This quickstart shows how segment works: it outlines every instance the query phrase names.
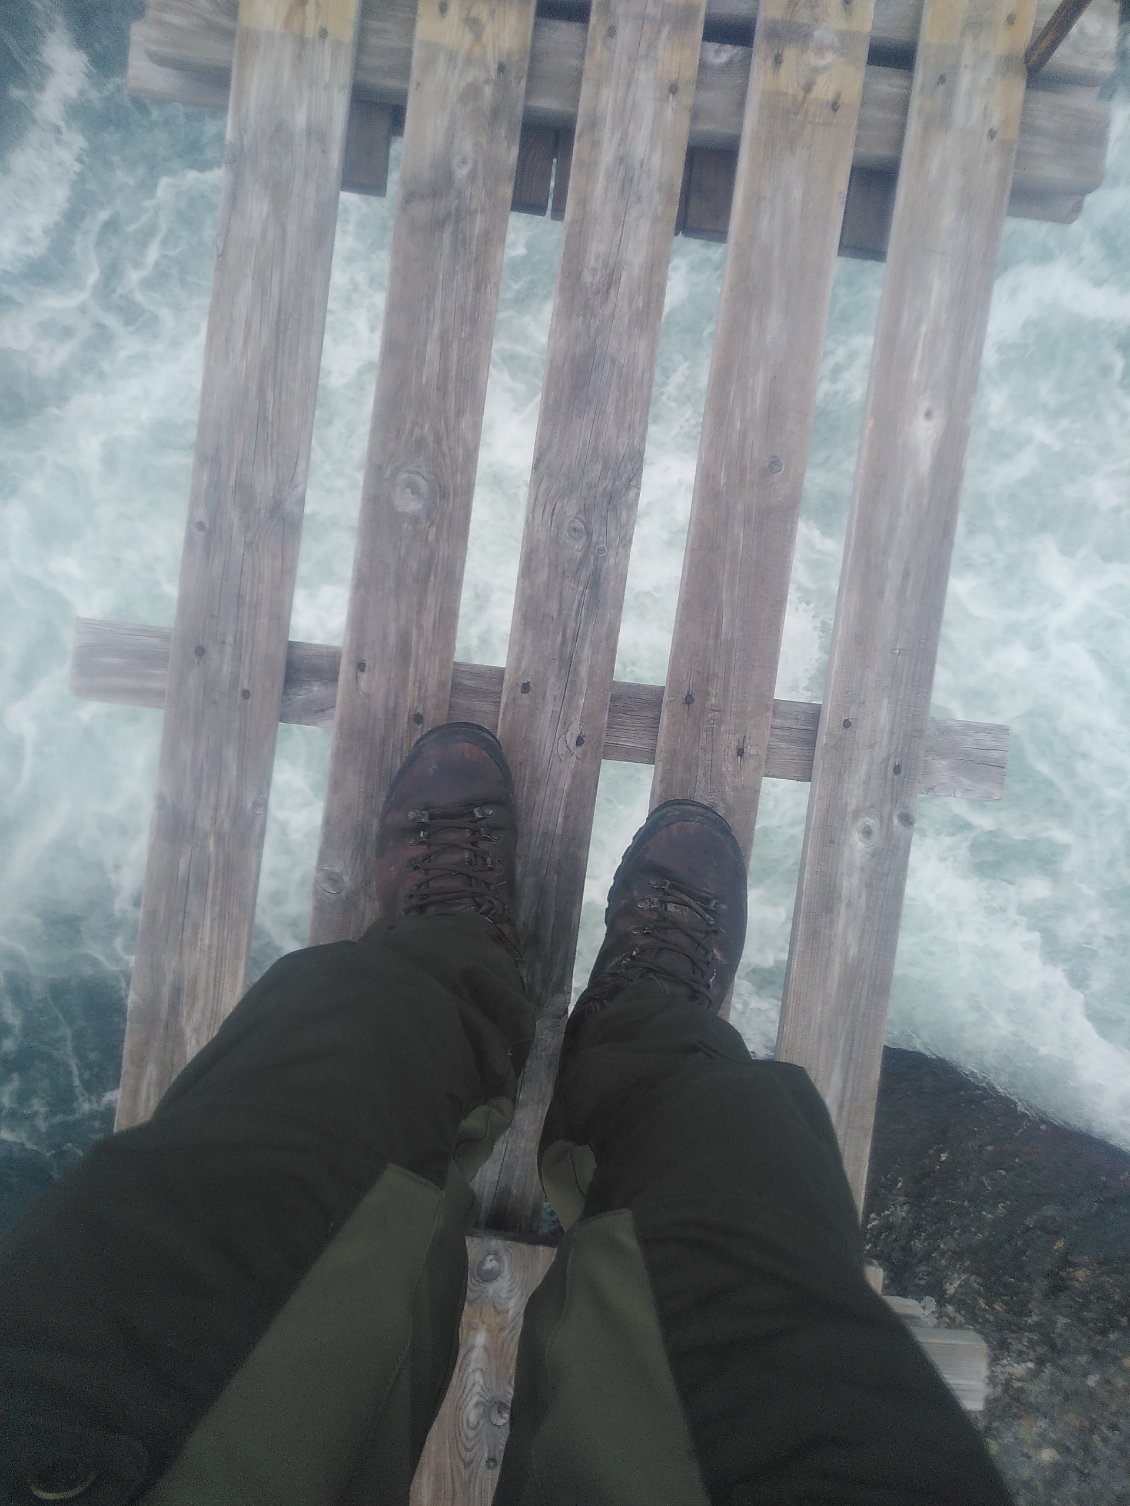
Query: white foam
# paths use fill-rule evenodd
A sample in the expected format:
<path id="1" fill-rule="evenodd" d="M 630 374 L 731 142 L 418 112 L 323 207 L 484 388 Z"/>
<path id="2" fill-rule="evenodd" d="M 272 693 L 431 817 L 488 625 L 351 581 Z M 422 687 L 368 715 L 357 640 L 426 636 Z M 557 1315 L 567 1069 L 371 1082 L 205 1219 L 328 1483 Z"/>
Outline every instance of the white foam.
<path id="1" fill-rule="evenodd" d="M 73 108 L 82 98 L 87 84 L 88 67 L 85 55 L 73 45 L 62 22 L 49 26 L 39 55 L 44 81 L 32 97 L 29 84 L 23 91 L 13 91 L 13 97 L 26 99 L 31 111 L 31 124 L 6 161 L 0 183 L 0 274 L 12 276 L 20 272 L 44 252 L 66 211 L 74 179 L 80 168 L 85 142 L 81 131 L 73 122 Z"/>

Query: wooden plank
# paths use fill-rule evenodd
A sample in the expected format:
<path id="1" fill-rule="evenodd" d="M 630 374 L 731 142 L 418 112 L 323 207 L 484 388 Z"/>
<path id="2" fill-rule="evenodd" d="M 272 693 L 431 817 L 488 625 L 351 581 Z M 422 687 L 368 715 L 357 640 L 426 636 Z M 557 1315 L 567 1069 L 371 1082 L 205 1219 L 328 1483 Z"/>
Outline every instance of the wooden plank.
<path id="1" fill-rule="evenodd" d="M 126 85 L 135 96 L 227 111 L 231 86 L 227 78 L 162 67 L 151 60 L 146 49 L 145 21 L 131 24 Z M 346 138 L 342 186 L 344 190 L 373 194 L 385 194 L 387 187 L 392 111 L 390 107 L 355 98 L 351 104 Z"/>
<path id="2" fill-rule="evenodd" d="M 652 808 L 671 798 L 695 798 L 722 811 L 749 860 L 770 733 L 776 676 L 818 379 L 868 48 L 870 1 L 810 0 L 800 11 L 791 0 L 762 0 L 758 23 L 690 519 L 651 793 Z"/>
<path id="3" fill-rule="evenodd" d="M 539 126 L 523 126 L 521 133 L 511 206 L 515 211 L 545 215 L 549 209 L 557 147 L 558 132 L 554 128 Z"/>
<path id="4" fill-rule="evenodd" d="M 430 1432 L 412 1485 L 411 1506 L 455 1506 L 490 1506 L 508 1436 L 518 1343 L 526 1303 L 549 1269 L 555 1253 L 553 1246 L 504 1238 L 490 1233 L 468 1236 L 468 1296 L 461 1324 L 459 1357 L 445 1399 Z"/>
<path id="5" fill-rule="evenodd" d="M 701 34 L 703 0 L 595 0 L 572 161 L 571 179 L 498 729 L 514 770 L 519 825 L 519 926 L 525 940 L 530 991 L 540 1007 L 539 1030 L 522 1082 L 514 1124 L 476 1180 L 489 1228 L 534 1230 L 542 1202 L 534 1152 L 552 1085 L 568 1002 L 588 847 L 604 742 L 631 538 L 635 519 L 671 240 L 682 180 Z"/>
<path id="6" fill-rule="evenodd" d="M 145 1120 L 174 1076 L 210 1038 L 243 989 L 276 738 L 319 367 L 359 9 L 358 0 L 314 0 L 297 16 L 286 0 L 245 0 L 235 52 L 217 248 L 189 511 L 170 652 L 167 701 L 135 965 L 129 1001 L 117 1127 Z"/>
<path id="7" fill-rule="evenodd" d="M 376 386 L 348 611 L 310 931 L 312 944 L 356 936 L 377 916 L 373 854 L 373 814 L 414 739 L 446 719 L 463 573 L 492 341 L 518 146 L 535 0 L 515 0 L 502 7 L 489 0 L 423 0 L 420 6 Z M 396 665 L 394 676 L 377 672 L 384 665 Z"/>
<path id="8" fill-rule="evenodd" d="M 1100 84 L 1112 75 L 1117 44 L 1118 10 L 1117 0 L 1094 0 L 1092 21 L 1081 29 L 1078 21 L 1047 66 L 1058 66 L 1061 76 L 1083 84 Z M 874 0 L 873 44 L 885 52 L 905 55 L 909 60 L 918 41 L 924 0 Z M 748 42 L 758 11 L 758 0 L 707 0 L 705 34 L 712 38 L 721 33 L 733 34 Z M 590 0 L 550 0 L 544 9 L 559 19 L 586 19 Z M 1037 23 L 1043 26 L 1057 8 L 1057 0 L 1038 0 Z"/>
<path id="9" fill-rule="evenodd" d="M 830 1105 L 853 1189 L 861 1203 L 939 635 L 976 385 L 1025 86 L 1022 54 L 1032 30 L 1034 0 L 931 0 L 925 14 L 902 172 L 899 180 L 811 791 L 778 1043 L 778 1056 L 804 1065 Z"/>
<path id="10" fill-rule="evenodd" d="M 159 708 L 164 707 L 169 635 L 168 629 L 78 619 L 72 667 L 71 690 L 80 697 L 106 702 Z M 931 718 L 919 794 L 998 800 L 1003 792 L 1008 750 L 1007 726 Z M 290 642 L 279 720 L 294 724 L 325 727 L 333 726 L 341 652 L 336 646 Z M 654 763 L 663 686 L 614 681 L 603 755 L 608 760 Z M 819 704 L 775 700 L 765 776 L 806 782 L 811 776 L 820 712 Z M 503 668 L 455 662 L 447 719 L 472 720 L 497 731 Z"/>
<path id="11" fill-rule="evenodd" d="M 1110 113 L 1107 103 L 1038 87 L 1030 91 L 1025 103 L 1015 173 L 1016 186 L 1026 192 L 1075 195 L 1092 191 L 1103 180 Z M 575 124 L 585 42 L 585 28 L 570 21 L 540 20 L 535 23 L 523 122 L 573 130 Z M 222 19 L 232 0 L 162 0 L 147 21 L 150 57 L 168 67 L 192 66 L 221 73 L 230 57 L 230 29 Z M 738 149 L 752 53 L 748 47 L 708 44 L 702 50 L 690 128 L 690 146 Z M 357 92 L 364 97 L 402 106 L 407 98 L 413 5 L 410 0 L 393 0 L 390 4 L 366 9 L 358 58 Z M 905 133 L 911 76 L 901 68 L 871 66 L 866 72 L 855 158 L 860 165 L 897 170 Z M 1108 73 L 1114 69 L 1115 51 L 1111 46 Z M 186 23 L 186 16 L 198 19 L 195 28 Z"/>
<path id="12" fill-rule="evenodd" d="M 342 180 L 343 190 L 381 196 L 387 192 L 391 138 L 391 107 L 355 99 L 350 110 L 345 149 Z"/>
<path id="13" fill-rule="evenodd" d="M 164 706 L 169 634 L 168 629 L 78 619 L 71 683 L 75 695 L 99 701 L 159 708 Z M 931 718 L 919 794 L 998 800 L 1003 792 L 1008 750 L 1008 728 L 1000 725 Z M 291 641 L 279 720 L 293 724 L 332 728 L 341 655 L 338 647 Z M 614 681 L 603 758 L 616 761 L 654 763 L 663 686 Z M 775 700 L 766 771 L 767 776 L 806 782 L 811 776 L 820 712 L 820 704 Z M 503 668 L 455 662 L 447 719 L 472 720 L 497 731 Z"/>
<path id="14" fill-rule="evenodd" d="M 230 75 L 218 75 L 165 66 L 153 60 L 148 49 L 148 27 L 143 19 L 131 23 L 127 67 L 127 89 L 138 97 L 177 103 L 199 108 L 227 109 L 230 91 Z"/>

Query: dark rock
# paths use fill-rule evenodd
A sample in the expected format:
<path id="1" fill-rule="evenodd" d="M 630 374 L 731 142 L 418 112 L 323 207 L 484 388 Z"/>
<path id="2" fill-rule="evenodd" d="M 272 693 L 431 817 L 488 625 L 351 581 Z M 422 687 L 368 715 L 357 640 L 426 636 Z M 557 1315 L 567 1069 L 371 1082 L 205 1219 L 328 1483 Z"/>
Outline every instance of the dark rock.
<path id="1" fill-rule="evenodd" d="M 864 1220 L 869 1255 L 884 1268 L 886 1292 L 933 1301 L 941 1325 L 972 1328 L 985 1339 L 991 1353 L 990 1394 L 980 1423 L 995 1459 L 1022 1506 L 1130 1506 L 1130 1155 L 1097 1139 L 1040 1118 L 946 1064 L 911 1052 L 888 1050 L 885 1055 Z"/>

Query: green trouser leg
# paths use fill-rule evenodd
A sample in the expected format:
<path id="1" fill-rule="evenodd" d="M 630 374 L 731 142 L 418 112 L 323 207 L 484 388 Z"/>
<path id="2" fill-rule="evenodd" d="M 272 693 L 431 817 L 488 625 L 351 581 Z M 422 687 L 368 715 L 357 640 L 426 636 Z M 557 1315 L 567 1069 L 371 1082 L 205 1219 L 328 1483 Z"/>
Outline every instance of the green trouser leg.
<path id="1" fill-rule="evenodd" d="M 406 1502 L 414 1467 L 452 1371 L 466 1289 L 466 1233 L 474 1208 L 468 1182 L 509 1120 L 534 1021 L 515 968 L 479 918 L 379 922 L 361 941 L 311 949 L 284 958 L 256 984 L 171 1087 L 148 1123 L 105 1140 L 36 1205 L 0 1247 L 0 1502 L 34 1502 L 27 1478 L 82 1480 L 89 1462 L 96 1477 L 77 1499 L 82 1506 L 109 1506 L 140 1499 L 164 1506 L 355 1506 Z"/>
<path id="2" fill-rule="evenodd" d="M 1010 1498 L 971 1423 L 905 1327 L 864 1278 L 860 1230 L 828 1113 L 806 1074 L 795 1066 L 754 1060 L 729 1024 L 638 983 L 579 1029 L 570 1028 L 539 1154 L 544 1185 L 567 1231 L 550 1272 L 528 1303 L 519 1351 L 511 1429 L 494 1506 L 644 1506 L 661 1499 L 665 1506 L 801 1506 L 1006 1506 Z"/>

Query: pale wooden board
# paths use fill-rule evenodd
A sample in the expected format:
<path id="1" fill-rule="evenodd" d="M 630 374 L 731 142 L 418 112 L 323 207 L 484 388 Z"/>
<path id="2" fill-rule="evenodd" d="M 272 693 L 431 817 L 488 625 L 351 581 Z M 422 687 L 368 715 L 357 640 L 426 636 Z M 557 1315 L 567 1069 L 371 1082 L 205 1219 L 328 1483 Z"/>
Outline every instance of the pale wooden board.
<path id="1" fill-rule="evenodd" d="M 776 676 L 823 344 L 867 56 L 872 7 L 868 0 L 811 0 L 800 14 L 791 0 L 762 0 L 759 14 L 690 518 L 651 792 L 651 808 L 671 798 L 692 798 L 712 806 L 726 817 L 748 862 L 770 735 Z"/>
<path id="2" fill-rule="evenodd" d="M 1108 104 L 1046 86 L 1042 74 L 1025 103 L 1015 177 L 1017 188 L 1029 194 L 1074 195 L 1090 192 L 1103 180 L 1110 113 Z M 158 64 L 221 74 L 231 62 L 231 0 L 162 0 L 148 11 L 146 38 L 150 57 Z M 523 119 L 527 123 L 574 129 L 586 35 L 584 26 L 573 21 L 539 20 L 535 25 Z M 739 142 L 752 54 L 749 46 L 705 44 L 702 51 L 690 127 L 690 145 L 734 149 Z M 356 88 L 360 96 L 402 106 L 407 98 L 415 0 L 393 0 L 365 12 L 358 58 Z M 906 128 L 911 75 L 903 68 L 873 65 L 866 70 L 856 160 L 860 165 L 896 169 Z M 1116 54 L 1112 40 L 1104 64 L 1107 75 L 1114 69 Z"/>
<path id="3" fill-rule="evenodd" d="M 805 1067 L 829 1103 L 856 1198 L 862 1202 L 903 894 L 917 803 L 931 691 L 972 411 L 1024 89 L 1023 51 L 1032 33 L 1033 0 L 932 0 L 926 14 L 884 282 L 815 762 L 777 1054 Z"/>
<path id="4" fill-rule="evenodd" d="M 195 73 L 163 67 L 150 59 L 146 47 L 145 24 L 143 20 L 131 24 L 126 83 L 131 93 L 137 97 L 227 111 L 231 85 L 228 77 Z M 343 165 L 342 186 L 345 191 L 383 195 L 387 188 L 393 107 L 354 97 L 350 109 Z"/>
<path id="5" fill-rule="evenodd" d="M 1097 0 L 1073 27 L 1048 66 L 1056 71 L 1054 76 L 1082 84 L 1102 83 L 1110 76 L 1117 39 L 1119 11 L 1117 0 Z M 911 55 L 917 43 L 925 0 L 875 0 L 873 34 L 876 47 L 890 53 Z M 712 36 L 725 30 L 749 33 L 759 11 L 758 0 L 707 0 L 706 35 Z M 588 10 L 588 0 L 552 0 L 556 15 L 582 17 Z M 1060 0 L 1037 0 L 1037 27 L 1041 27 L 1056 9 Z"/>
<path id="6" fill-rule="evenodd" d="M 277 731 L 327 298 L 359 5 L 337 0 L 313 0 L 307 13 L 325 27 L 325 36 L 303 36 L 287 30 L 287 0 L 255 0 L 252 26 L 241 28 L 236 46 L 213 289 L 206 342 L 194 470 L 169 664 L 167 703 L 127 1024 L 117 1127 L 145 1120 L 174 1076 L 209 1039 L 243 990 Z"/>
<path id="7" fill-rule="evenodd" d="M 78 619 L 70 685 L 77 696 L 98 701 L 160 708 L 164 705 L 168 660 L 169 630 L 130 624 Z M 930 719 L 919 794 L 998 800 L 1003 792 L 1008 753 L 1008 728 L 1001 725 Z M 341 650 L 333 646 L 291 641 L 279 720 L 293 724 L 331 728 L 333 723 Z M 642 763 L 654 763 L 663 686 L 613 681 L 603 758 Z M 765 776 L 800 781 L 811 779 L 820 711 L 820 704 L 775 700 Z M 473 721 L 497 731 L 503 668 L 455 662 L 447 719 Z"/>
<path id="8" fill-rule="evenodd" d="M 357 936 L 376 916 L 373 818 L 393 776 L 415 739 L 447 717 L 458 615 L 494 325 L 517 154 L 534 4 L 529 0 L 499 6 L 488 0 L 421 0 L 374 402 L 337 698 L 330 766 L 309 937 L 313 944 Z"/>
<path id="9" fill-rule="evenodd" d="M 468 1236 L 468 1295 L 460 1330 L 460 1351 L 449 1389 L 431 1430 L 415 1475 L 410 1499 L 413 1506 L 490 1506 L 508 1436 L 518 1342 L 526 1303 L 553 1263 L 554 1247 L 479 1234 Z"/>
<path id="10" fill-rule="evenodd" d="M 155 21 L 155 46 L 171 60 L 194 57 L 199 67 L 221 68 L 230 65 L 236 0 L 148 0 L 146 14 Z M 1040 88 L 1062 83 L 1089 86 L 1105 84 L 1116 67 L 1119 14 L 1118 0 L 1093 0 L 1086 14 L 1079 20 L 1037 81 Z M 400 72 L 406 81 L 417 0 L 380 0 L 380 4 L 367 7 L 362 22 L 358 61 L 358 89 L 379 90 L 390 76 Z M 876 50 L 909 63 L 919 34 L 924 0 L 875 0 L 872 36 Z M 707 0 L 707 33 L 713 36 L 713 26 L 737 28 L 747 43 L 756 16 L 757 0 Z M 573 20 L 540 23 L 538 28 L 563 25 L 573 30 L 583 25 L 589 9 L 587 0 L 576 0 Z M 1040 25 L 1052 14 L 1059 0 L 1038 0 L 1037 14 Z M 555 0 L 555 11 L 565 16 L 570 6 Z M 546 31 L 543 38 L 564 35 Z"/>
<path id="11" fill-rule="evenodd" d="M 513 1126 L 476 1180 L 486 1226 L 535 1230 L 542 1200 L 534 1152 L 552 1084 L 568 1001 L 588 848 L 604 741 L 631 539 L 634 526 L 671 241 L 682 180 L 702 24 L 702 0 L 595 0 L 572 160 L 572 172 L 499 720 L 499 734 L 515 774 L 519 837 L 519 926 L 525 940 L 530 990 L 539 1010 L 539 1033 L 524 1073 Z"/>

